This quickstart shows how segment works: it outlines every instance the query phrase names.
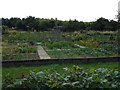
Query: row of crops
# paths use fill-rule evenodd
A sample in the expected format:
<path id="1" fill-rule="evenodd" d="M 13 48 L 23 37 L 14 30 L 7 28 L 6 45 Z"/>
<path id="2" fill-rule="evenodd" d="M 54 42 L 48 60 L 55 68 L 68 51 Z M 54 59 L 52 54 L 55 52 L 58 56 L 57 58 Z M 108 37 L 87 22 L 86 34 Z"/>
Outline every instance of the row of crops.
<path id="1" fill-rule="evenodd" d="M 119 83 L 120 73 L 119 68 L 111 69 L 104 68 L 92 69 L 94 68 L 88 69 L 84 69 L 78 66 L 75 66 L 75 65 L 71 68 L 67 68 L 69 67 L 63 68 L 66 73 L 63 73 L 61 74 L 56 71 L 55 70 L 53 74 L 47 73 L 52 69 L 50 69 L 43 71 L 38 72 L 30 71 L 32 72 L 25 76 L 22 76 L 22 78 L 16 79 L 11 78 L 9 75 L 7 75 L 5 81 L 3 83 L 3 89 L 12 88 L 34 88 L 44 90 L 49 89 L 47 90 L 56 89 L 63 89 L 70 90 L 82 88 L 120 88 L 120 81 Z"/>
<path id="2" fill-rule="evenodd" d="M 84 32 L 67 32 L 55 33 L 54 31 L 42 32 L 24 32 L 12 31 L 8 31 L 7 33 L 3 35 L 3 60 L 9 60 L 14 59 L 18 60 L 23 59 L 39 59 L 37 52 L 36 42 L 40 42 L 43 47 L 50 56 L 50 57 L 55 58 L 71 58 L 88 57 L 98 57 L 113 56 L 117 56 L 120 50 L 119 51 L 120 47 L 118 46 L 117 37 L 117 32 L 98 32 L 92 31 Z M 76 44 L 82 46 L 86 47 L 84 48 L 80 48 L 74 45 Z M 33 56 L 29 58 L 28 58 L 29 56 Z M 60 49 L 62 50 L 57 50 Z M 47 51 L 50 50 L 52 51 Z M 36 57 L 38 58 L 33 58 Z M 69 50 L 66 50 L 67 49 Z"/>
<path id="3" fill-rule="evenodd" d="M 36 48 L 37 42 L 43 43 L 47 42 L 56 41 L 64 40 L 61 36 L 63 35 L 57 34 L 57 37 L 56 35 L 53 31 L 49 32 L 21 32 L 20 30 L 20 32 L 13 30 L 10 31 L 6 31 L 6 32 L 7 33 L 2 35 L 3 39 L 3 45 L 2 43 L 3 49 L 2 53 L 3 57 L 3 60 L 19 60 L 23 59 L 21 60 L 28 59 L 39 59 L 39 57 L 37 51 L 37 46 Z"/>

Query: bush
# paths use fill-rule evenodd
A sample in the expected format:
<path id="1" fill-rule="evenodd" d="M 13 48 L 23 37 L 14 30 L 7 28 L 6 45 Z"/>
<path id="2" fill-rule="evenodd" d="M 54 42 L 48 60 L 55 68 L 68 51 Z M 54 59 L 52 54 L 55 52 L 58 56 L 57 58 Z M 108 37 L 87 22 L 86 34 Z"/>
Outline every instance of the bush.
<path id="1" fill-rule="evenodd" d="M 119 68 L 115 69 L 107 69 L 103 68 L 93 69 L 84 69 L 74 65 L 72 68 L 62 68 L 69 73 L 60 74 L 56 72 L 55 74 L 47 74 L 47 70 L 46 72 L 39 71 L 41 72 L 34 73 L 36 72 L 31 72 L 29 75 L 25 76 L 21 79 L 15 79 L 17 80 L 12 79 L 11 80 L 9 76 L 7 76 L 5 81 L 3 83 L 3 88 L 33 88 L 45 90 L 48 89 L 59 89 L 63 88 L 69 90 L 69 89 L 82 88 L 120 88 L 120 81 L 119 83 L 120 73 Z"/>

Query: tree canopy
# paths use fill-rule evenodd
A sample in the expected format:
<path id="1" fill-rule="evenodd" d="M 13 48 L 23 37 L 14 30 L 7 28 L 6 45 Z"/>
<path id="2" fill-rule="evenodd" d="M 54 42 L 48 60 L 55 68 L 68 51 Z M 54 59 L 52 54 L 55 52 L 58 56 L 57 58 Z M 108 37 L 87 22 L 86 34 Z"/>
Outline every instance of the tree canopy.
<path id="1" fill-rule="evenodd" d="M 57 26 L 61 26 L 63 27 L 62 31 L 66 32 L 70 32 L 78 30 L 96 30 L 103 31 L 110 30 L 114 31 L 120 29 L 120 25 L 119 22 L 112 20 L 110 20 L 103 18 L 102 17 L 93 22 L 87 22 L 79 21 L 75 19 L 75 20 L 64 21 L 51 18 L 51 19 L 36 18 L 32 16 L 28 16 L 28 17 L 20 19 L 21 18 L 13 18 L 13 17 L 9 19 L 7 18 L 2 18 L 2 25 L 5 27 L 18 30 L 31 31 L 29 30 L 33 31 L 35 30 L 39 32 L 40 31 L 45 31 L 52 30 L 57 24 Z M 119 20 L 117 21 L 120 21 L 120 18 L 118 18 Z"/>

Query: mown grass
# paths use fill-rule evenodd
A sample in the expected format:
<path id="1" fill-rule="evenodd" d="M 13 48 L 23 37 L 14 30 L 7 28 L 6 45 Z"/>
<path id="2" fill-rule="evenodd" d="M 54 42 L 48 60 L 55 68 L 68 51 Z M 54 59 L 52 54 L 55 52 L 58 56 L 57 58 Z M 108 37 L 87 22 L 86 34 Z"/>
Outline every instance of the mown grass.
<path id="1" fill-rule="evenodd" d="M 68 73 L 64 70 L 62 69 L 67 67 L 70 68 L 74 65 L 76 64 L 53 64 L 55 65 L 40 66 L 32 66 L 26 67 L 28 66 L 14 67 L 3 67 L 2 70 L 2 79 L 5 80 L 5 76 L 9 74 L 12 78 L 20 78 L 24 75 L 26 75 L 31 71 L 37 72 L 42 71 L 46 71 L 47 70 L 46 74 L 47 73 L 51 74 L 49 73 L 55 73 L 55 71 L 56 71 L 61 74 L 64 73 Z M 100 62 L 98 63 L 94 63 L 84 64 L 86 63 L 77 64 L 79 67 L 92 69 L 93 67 L 93 69 L 102 68 L 107 68 L 111 69 L 114 68 L 118 68 L 118 66 L 120 63 L 118 62 L 106 62 L 102 63 L 104 62 Z"/>

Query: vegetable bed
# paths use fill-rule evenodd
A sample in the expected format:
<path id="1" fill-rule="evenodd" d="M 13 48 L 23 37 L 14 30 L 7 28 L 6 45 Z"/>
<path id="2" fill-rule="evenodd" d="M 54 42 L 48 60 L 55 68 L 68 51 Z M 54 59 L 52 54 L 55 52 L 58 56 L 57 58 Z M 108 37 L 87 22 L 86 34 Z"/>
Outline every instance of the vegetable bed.
<path id="1" fill-rule="evenodd" d="M 105 68 L 83 68 L 79 66 L 75 65 L 71 66 L 73 67 L 66 67 L 62 68 L 64 72 L 65 73 L 60 73 L 55 69 L 53 70 L 52 68 L 50 69 L 39 71 L 38 72 L 32 71 L 27 75 L 26 76 L 22 75 L 22 77 L 18 79 L 13 79 L 8 75 L 3 83 L 3 87 L 4 89 L 7 88 L 34 88 L 39 89 L 37 88 L 44 90 L 49 89 L 47 90 L 54 89 L 65 89 L 70 90 L 68 89 L 91 88 L 120 88 L 120 80 L 119 82 L 120 76 L 120 68 L 111 68 L 113 69 Z M 53 71 L 52 73 L 48 73 L 51 71 Z"/>

